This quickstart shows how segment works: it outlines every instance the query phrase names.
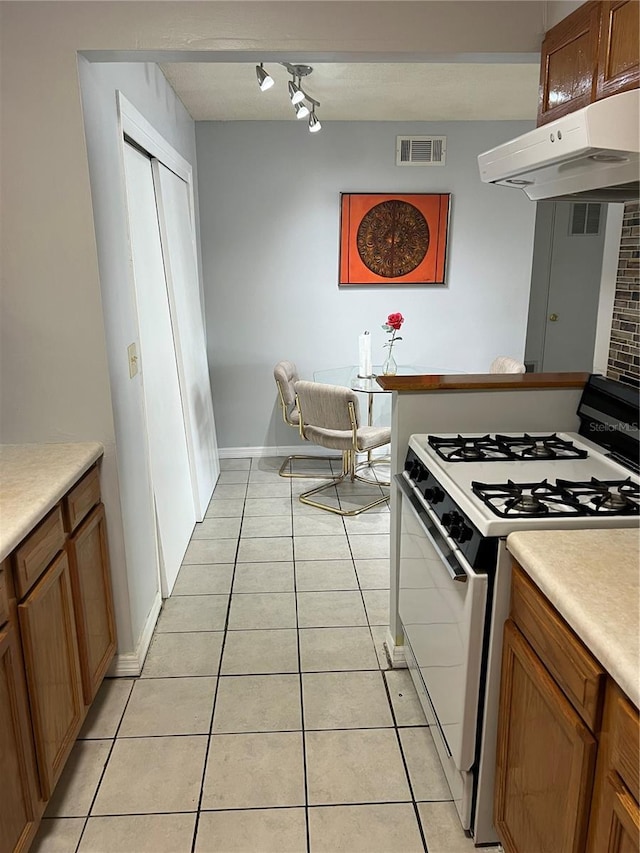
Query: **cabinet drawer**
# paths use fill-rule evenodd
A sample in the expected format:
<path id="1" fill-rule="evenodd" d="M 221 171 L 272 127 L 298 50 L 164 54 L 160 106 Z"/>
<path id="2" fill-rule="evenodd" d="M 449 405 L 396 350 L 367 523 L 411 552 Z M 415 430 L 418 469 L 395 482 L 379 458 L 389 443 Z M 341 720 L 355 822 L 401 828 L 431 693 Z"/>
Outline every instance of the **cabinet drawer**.
<path id="1" fill-rule="evenodd" d="M 61 508 L 58 504 L 35 529 L 15 552 L 16 565 L 15 580 L 19 599 L 24 597 L 55 556 L 62 548 L 66 539 L 63 523 Z"/>
<path id="2" fill-rule="evenodd" d="M 613 701 L 611 731 L 611 756 L 610 765 L 619 774 L 637 802 L 640 798 L 639 770 L 640 764 L 640 754 L 638 734 L 639 726 L 639 717 L 638 712 L 624 696 L 617 691 Z"/>
<path id="3" fill-rule="evenodd" d="M 8 605 L 7 582 L 6 570 L 4 564 L 0 565 L 0 628 L 8 619 Z"/>
<path id="4" fill-rule="evenodd" d="M 597 732 L 599 728 L 605 672 L 567 625 L 562 618 L 519 567 L 514 563 L 511 606 L 512 618 L 546 666 L 573 706 L 593 732 Z"/>
<path id="5" fill-rule="evenodd" d="M 70 532 L 74 530 L 86 516 L 92 508 L 100 502 L 100 488 L 98 468 L 94 466 L 69 492 L 64 499 L 66 531 Z"/>

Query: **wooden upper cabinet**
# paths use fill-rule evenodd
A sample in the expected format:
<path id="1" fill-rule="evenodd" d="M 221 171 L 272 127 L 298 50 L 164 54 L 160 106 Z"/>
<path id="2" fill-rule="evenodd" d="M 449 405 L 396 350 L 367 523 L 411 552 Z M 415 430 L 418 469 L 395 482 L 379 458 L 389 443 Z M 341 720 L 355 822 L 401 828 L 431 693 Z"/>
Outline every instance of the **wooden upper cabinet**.
<path id="1" fill-rule="evenodd" d="M 600 2 L 588 2 L 561 21 L 546 34 L 541 49 L 541 71 L 538 116 L 538 125 L 545 124 L 594 101 L 596 92 L 600 9 Z"/>
<path id="2" fill-rule="evenodd" d="M 640 22 L 640 3 L 636 0 L 615 0 L 615 2 L 602 2 L 597 78 L 596 99 L 600 99 L 616 93 L 639 87 L 640 83 L 640 51 L 639 44 Z"/>
<path id="3" fill-rule="evenodd" d="M 542 125 L 603 98 L 640 86 L 640 29 L 639 0 L 612 0 L 605 2 L 590 0 L 572 13 L 547 32 L 542 45 L 538 115 L 538 125 Z"/>

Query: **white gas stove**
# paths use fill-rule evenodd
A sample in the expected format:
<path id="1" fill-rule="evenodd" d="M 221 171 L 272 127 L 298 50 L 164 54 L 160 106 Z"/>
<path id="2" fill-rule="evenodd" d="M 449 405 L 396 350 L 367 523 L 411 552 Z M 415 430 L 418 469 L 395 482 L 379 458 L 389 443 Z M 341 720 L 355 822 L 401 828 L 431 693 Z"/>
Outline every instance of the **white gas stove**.
<path id="1" fill-rule="evenodd" d="M 407 475 L 424 495 L 427 477 L 419 468 L 420 463 L 427 469 L 483 537 L 504 536 L 515 530 L 530 529 L 637 526 L 640 503 L 639 475 L 608 456 L 603 448 L 575 433 L 546 433 L 485 435 L 412 435 L 408 446 L 415 453 L 415 470 L 409 469 Z M 440 515 L 437 509 L 439 493 L 435 493 L 427 503 Z"/>
<path id="2" fill-rule="evenodd" d="M 416 434 L 409 439 L 403 472 L 395 477 L 401 493 L 398 611 L 405 637 L 405 653 L 463 826 L 479 845 L 497 841 L 492 819 L 495 754 L 503 627 L 509 608 L 511 567 L 504 540 L 509 533 L 522 530 L 637 527 L 640 523 L 640 478 L 634 465 L 638 458 L 638 393 L 602 377 L 592 377 L 584 390 L 578 412 L 581 422 L 580 433 L 492 433 L 488 435 Z"/>

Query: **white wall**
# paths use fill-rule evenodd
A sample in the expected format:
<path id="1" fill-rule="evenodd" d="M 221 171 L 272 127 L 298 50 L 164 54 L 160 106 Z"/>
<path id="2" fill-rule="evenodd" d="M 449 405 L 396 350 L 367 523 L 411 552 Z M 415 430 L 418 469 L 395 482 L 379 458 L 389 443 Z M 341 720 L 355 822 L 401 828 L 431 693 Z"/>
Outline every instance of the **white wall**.
<path id="1" fill-rule="evenodd" d="M 132 639 L 139 638 L 159 593 L 155 541 L 155 518 L 147 455 L 146 428 L 141 372 L 130 380 L 126 346 L 138 340 L 135 294 L 131 278 L 126 201 L 122 168 L 122 145 L 116 106 L 116 94 L 119 89 L 165 139 L 195 168 L 195 125 L 156 65 L 151 63 L 91 63 L 80 57 L 79 68 L 90 177 L 115 429 L 117 469 L 120 489 L 129 599 L 128 611 L 118 613 L 120 625 L 130 618 Z M 111 527 L 116 523 L 113 512 Z"/>
<path id="2" fill-rule="evenodd" d="M 584 4 L 584 0 L 547 0 L 545 12 L 545 30 L 549 29 L 565 18 L 579 7 Z"/>
<path id="3" fill-rule="evenodd" d="M 324 122 L 322 132 L 310 136 L 302 122 L 197 122 L 196 127 L 205 298 L 214 407 L 220 448 L 294 445 L 296 433 L 282 423 L 271 369 L 280 358 L 292 360 L 307 379 L 316 370 L 357 363 L 358 334 L 367 329 L 372 333 L 373 363 L 382 363 L 385 334 L 380 327 L 390 312 L 400 311 L 406 319 L 394 354 L 400 363 L 484 373 L 496 355 L 523 357 L 536 207 L 521 192 L 480 183 L 476 154 L 531 129 L 530 122 L 372 123 Z M 445 286 L 337 287 L 340 196 L 340 192 L 450 192 L 452 196 Z M 432 134 L 448 136 L 446 167 L 396 167 L 395 158 L 396 134 Z"/>

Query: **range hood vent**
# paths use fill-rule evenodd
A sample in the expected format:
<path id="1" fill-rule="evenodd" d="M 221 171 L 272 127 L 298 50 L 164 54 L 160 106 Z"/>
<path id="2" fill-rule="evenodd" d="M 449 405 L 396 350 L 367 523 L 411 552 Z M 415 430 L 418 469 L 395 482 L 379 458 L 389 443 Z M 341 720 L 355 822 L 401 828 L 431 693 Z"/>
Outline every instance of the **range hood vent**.
<path id="1" fill-rule="evenodd" d="M 444 166 L 446 159 L 446 136 L 410 136 L 406 137 L 398 136 L 396 140 L 396 166 Z"/>
<path id="2" fill-rule="evenodd" d="M 603 99 L 540 127 L 478 156 L 481 181 L 523 190 L 532 201 L 545 199 L 596 202 L 622 202 L 640 198 L 640 90 L 636 89 Z"/>

